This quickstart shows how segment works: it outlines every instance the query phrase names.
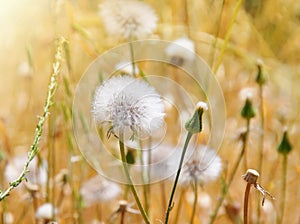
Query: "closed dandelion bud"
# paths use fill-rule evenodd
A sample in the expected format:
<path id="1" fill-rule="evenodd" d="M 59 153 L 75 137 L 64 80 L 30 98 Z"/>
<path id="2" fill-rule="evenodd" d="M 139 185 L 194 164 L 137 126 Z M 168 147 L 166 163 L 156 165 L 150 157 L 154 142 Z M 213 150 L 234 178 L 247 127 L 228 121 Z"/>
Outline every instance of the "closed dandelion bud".
<path id="1" fill-rule="evenodd" d="M 241 112 L 241 116 L 246 119 L 250 119 L 254 117 L 255 117 L 256 114 L 252 104 L 252 101 L 248 98 L 247 98 L 243 108 L 242 108 Z"/>
<path id="2" fill-rule="evenodd" d="M 135 158 L 134 151 L 133 150 L 129 150 L 126 155 L 126 160 L 128 164 L 134 164 L 135 162 Z"/>
<path id="3" fill-rule="evenodd" d="M 287 155 L 292 149 L 292 147 L 290 143 L 287 135 L 287 131 L 284 131 L 282 140 L 279 145 L 277 149 L 279 153 L 284 154 L 282 155 Z"/>
<path id="4" fill-rule="evenodd" d="M 207 104 L 203 102 L 198 102 L 196 108 L 196 112 L 195 110 L 194 114 L 191 119 L 190 119 L 185 123 L 185 127 L 188 132 L 193 133 L 193 134 L 198 133 L 202 131 L 202 116 L 204 111 L 208 109 Z"/>
<path id="5" fill-rule="evenodd" d="M 263 70 L 262 62 L 258 61 L 260 62 L 257 63 L 258 71 L 256 79 L 256 83 L 257 83 L 261 86 L 265 84 L 266 82 L 266 76 Z"/>

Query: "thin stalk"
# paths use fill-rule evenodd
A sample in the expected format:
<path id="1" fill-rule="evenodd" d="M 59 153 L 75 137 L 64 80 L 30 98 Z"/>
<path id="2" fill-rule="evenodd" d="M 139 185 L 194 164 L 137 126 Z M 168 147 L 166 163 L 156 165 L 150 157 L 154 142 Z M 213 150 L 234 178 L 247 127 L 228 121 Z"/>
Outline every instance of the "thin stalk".
<path id="1" fill-rule="evenodd" d="M 135 67 L 135 63 L 134 50 L 132 42 L 130 40 L 129 44 L 130 48 L 130 52 L 132 67 L 132 76 L 135 77 L 136 77 Z"/>
<path id="2" fill-rule="evenodd" d="M 125 211 L 127 210 L 122 210 L 120 216 L 121 216 L 120 219 L 120 224 L 125 224 Z"/>
<path id="3" fill-rule="evenodd" d="M 221 22 L 222 15 L 224 11 L 224 0 L 222 0 L 222 4 L 219 15 L 218 14 L 217 24 L 215 25 L 216 29 L 214 33 L 214 37 L 215 37 L 213 42 L 212 43 L 211 48 L 211 52 L 208 61 L 209 66 L 212 67 L 214 62 L 215 55 L 217 50 L 217 46 L 218 38 L 220 32 Z"/>
<path id="4" fill-rule="evenodd" d="M 161 198 L 161 202 L 163 210 L 164 211 L 165 211 L 167 202 L 166 201 L 166 196 L 165 187 L 165 183 L 162 181 L 160 184 Z"/>
<path id="5" fill-rule="evenodd" d="M 167 210 L 166 214 L 165 221 L 164 223 L 166 224 L 168 223 L 170 211 L 172 210 L 173 206 L 173 200 L 175 193 L 177 185 L 179 178 L 183 163 L 185 154 L 187 149 L 187 147 L 191 138 L 193 134 L 194 133 L 188 132 L 185 142 L 179 165 L 178 169 L 173 186 L 171 194 L 169 201 Z"/>
<path id="6" fill-rule="evenodd" d="M 174 224 L 177 224 L 178 223 L 181 209 L 182 201 L 185 194 L 185 190 L 183 189 L 181 189 L 179 197 L 178 206 L 176 213 L 175 220 L 174 219 Z"/>
<path id="7" fill-rule="evenodd" d="M 196 209 L 198 200 L 198 185 L 196 177 L 194 180 L 194 200 L 192 214 L 190 222 L 190 224 L 193 224 L 194 218 L 196 213 Z"/>
<path id="8" fill-rule="evenodd" d="M 187 31 L 187 36 L 191 38 L 190 26 L 189 13 L 188 7 L 189 3 L 188 5 L 188 0 L 183 0 L 184 8 L 185 15 L 184 20 Z"/>
<path id="9" fill-rule="evenodd" d="M 286 153 L 283 157 L 282 170 L 282 191 L 281 196 L 282 194 L 282 199 L 280 205 L 280 216 L 277 222 L 278 224 L 282 224 L 283 222 L 285 208 L 286 194 L 286 185 L 287 169 L 287 157 Z"/>
<path id="10" fill-rule="evenodd" d="M 226 50 L 229 39 L 234 25 L 240 8 L 242 2 L 243 2 L 242 0 L 238 0 L 238 1 L 235 7 L 232 19 L 231 20 L 228 30 L 225 37 L 224 42 L 222 46 L 220 54 L 218 58 L 217 63 L 214 70 L 214 75 L 218 70 L 218 69 L 222 62 L 225 51 Z"/>
<path id="11" fill-rule="evenodd" d="M 9 195 L 12 190 L 20 185 L 22 181 L 26 179 L 25 177 L 28 172 L 28 167 L 31 162 L 39 152 L 39 148 L 38 148 L 42 133 L 44 124 L 48 117 L 50 108 L 53 104 L 54 97 L 57 87 L 57 76 L 59 75 L 61 67 L 62 55 L 62 46 L 65 41 L 63 37 L 58 40 L 57 49 L 55 56 L 55 60 L 53 64 L 53 73 L 52 73 L 48 87 L 47 95 L 44 107 L 42 116 L 39 117 L 39 120 L 35 130 L 34 139 L 29 151 L 28 154 L 27 160 L 24 165 L 23 169 L 21 173 L 17 179 L 10 183 L 9 187 L 4 191 L 0 191 L 0 201 L 1 201 Z"/>
<path id="12" fill-rule="evenodd" d="M 248 205 L 249 195 L 251 187 L 252 184 L 248 183 L 247 184 L 244 196 L 244 222 L 242 223 L 247 224 L 248 222 Z"/>
<path id="13" fill-rule="evenodd" d="M 221 198 L 219 199 L 216 207 L 211 217 L 209 224 L 212 224 L 215 220 L 226 196 L 228 192 L 228 190 L 234 178 L 240 163 L 242 159 L 245 152 L 248 139 L 248 137 L 250 130 L 250 119 L 247 119 L 246 130 L 246 131 L 243 138 L 243 142 L 242 149 L 238 158 L 235 163 L 233 170 L 228 180 L 227 184 L 224 188 Z"/>
<path id="14" fill-rule="evenodd" d="M 265 124 L 264 113 L 264 109 L 263 92 L 263 86 L 261 85 L 259 85 L 259 89 L 260 105 L 260 110 L 261 126 L 261 130 L 259 142 L 259 161 L 258 172 L 262 175 L 263 158 L 264 142 L 264 128 Z M 261 223 L 260 222 L 261 212 L 260 207 L 260 203 L 258 200 L 257 205 L 257 224 Z"/>
<path id="15" fill-rule="evenodd" d="M 139 209 L 144 220 L 146 224 L 150 224 L 149 218 L 148 217 L 143 207 L 136 190 L 135 186 L 134 186 L 132 178 L 131 178 L 126 158 L 125 150 L 123 141 L 124 137 L 124 134 L 121 130 L 119 138 L 119 143 L 121 158 L 127 181 L 129 182 L 129 186 L 131 190 L 136 202 Z"/>

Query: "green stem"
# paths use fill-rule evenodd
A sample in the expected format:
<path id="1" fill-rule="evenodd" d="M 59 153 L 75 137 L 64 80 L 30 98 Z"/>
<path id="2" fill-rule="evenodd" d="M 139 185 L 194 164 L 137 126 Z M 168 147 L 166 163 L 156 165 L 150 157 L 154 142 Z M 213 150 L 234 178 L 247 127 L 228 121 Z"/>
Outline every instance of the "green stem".
<path id="1" fill-rule="evenodd" d="M 232 19 L 231 20 L 228 30 L 225 37 L 224 42 L 221 49 L 220 54 L 218 58 L 216 66 L 214 70 L 214 73 L 215 75 L 218 70 L 218 69 L 222 62 L 225 51 L 226 50 L 229 39 L 234 25 L 240 8 L 242 2 L 243 2 L 242 0 L 238 0 L 238 1 L 235 7 Z"/>
<path id="2" fill-rule="evenodd" d="M 246 130 L 245 134 L 243 138 L 243 142 L 242 149 L 238 158 L 236 161 L 232 172 L 225 187 L 221 197 L 218 201 L 217 205 L 211 217 L 209 224 L 212 224 L 215 220 L 222 205 L 229 188 L 234 178 L 240 163 L 242 159 L 245 152 L 248 139 L 248 137 L 250 130 L 250 119 L 247 119 Z"/>
<path id="3" fill-rule="evenodd" d="M 125 172 L 126 178 L 129 183 L 129 185 L 138 207 L 144 220 L 146 224 L 150 224 L 149 218 L 148 217 L 143 207 L 138 195 L 129 171 L 128 164 L 126 160 L 126 157 L 124 145 L 123 141 L 124 137 L 124 133 L 121 131 L 120 130 L 119 143 L 120 151 L 123 167 Z"/>
<path id="4" fill-rule="evenodd" d="M 18 187 L 25 178 L 26 174 L 29 172 L 28 169 L 29 165 L 38 153 L 39 150 L 38 147 L 41 137 L 43 129 L 44 124 L 47 119 L 49 114 L 49 110 L 53 103 L 54 96 L 57 88 L 57 77 L 60 72 L 61 67 L 62 55 L 62 47 L 65 41 L 66 41 L 62 36 L 58 41 L 57 46 L 57 50 L 55 56 L 55 60 L 53 64 L 53 73 L 52 73 L 48 87 L 47 95 L 44 107 L 42 116 L 39 117 L 39 120 L 35 130 L 34 139 L 32 144 L 28 153 L 27 161 L 25 163 L 22 171 L 18 178 L 12 182 L 11 182 L 9 187 L 4 191 L 0 191 L 0 201 L 7 197 L 14 188 Z"/>
<path id="5" fill-rule="evenodd" d="M 195 177 L 194 182 L 194 200 L 192 214 L 190 222 L 190 224 L 193 224 L 194 218 L 196 213 L 196 209 L 198 200 L 198 191 L 197 180 Z"/>
<path id="6" fill-rule="evenodd" d="M 251 185 L 252 184 L 248 183 L 247 184 L 244 197 L 244 222 L 242 223 L 247 224 L 248 222 L 248 202 L 249 196 Z"/>
<path id="7" fill-rule="evenodd" d="M 282 172 L 282 191 L 281 196 L 282 194 L 282 199 L 280 205 L 280 214 L 279 218 L 277 222 L 278 224 L 282 224 L 283 222 L 285 208 L 286 194 L 286 185 L 287 169 L 287 156 L 286 153 L 283 157 Z"/>
<path id="8" fill-rule="evenodd" d="M 193 134 L 194 133 L 188 132 L 185 142 L 179 165 L 178 169 L 173 186 L 171 194 L 169 201 L 167 210 L 166 214 L 165 221 L 164 223 L 166 224 L 168 223 L 170 211 L 172 210 L 173 206 L 173 200 L 175 193 L 177 185 L 179 178 L 183 163 L 185 154 L 187 149 L 188 144 Z"/>

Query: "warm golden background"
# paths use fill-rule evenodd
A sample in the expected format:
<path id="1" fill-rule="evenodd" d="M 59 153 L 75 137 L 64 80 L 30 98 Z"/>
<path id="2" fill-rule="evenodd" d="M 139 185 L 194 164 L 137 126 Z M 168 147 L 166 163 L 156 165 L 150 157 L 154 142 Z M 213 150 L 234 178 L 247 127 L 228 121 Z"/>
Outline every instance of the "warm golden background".
<path id="1" fill-rule="evenodd" d="M 56 103 L 53 107 L 40 144 L 40 157 L 49 161 L 51 180 L 65 169 L 72 175 L 72 181 L 65 184 L 55 182 L 53 190 L 48 188 L 49 198 L 41 190 L 33 197 L 21 186 L 0 204 L 0 214 L 4 211 L 12 214 L 16 223 L 33 223 L 36 206 L 44 203 L 46 199 L 58 203 L 60 192 L 64 190 L 64 196 L 59 215 L 59 223 L 90 223 L 99 217 L 106 218 L 118 208 L 117 201 L 80 208 L 80 204 L 71 192 L 76 192 L 82 182 L 95 174 L 85 160 L 70 163 L 70 159 L 80 155 L 73 138 L 71 121 L 63 115 L 62 105 L 71 109 L 72 101 L 72 93 L 68 95 L 64 83 L 63 76 L 71 91 L 75 92 L 76 84 L 87 67 L 99 54 L 123 42 L 113 37 L 109 37 L 105 32 L 102 20 L 98 15 L 98 5 L 102 1 L 86 0 L 42 0 L 14 0 L 8 1 L 0 0 L 0 153 L 0 184 L 2 190 L 8 185 L 4 177 L 4 167 L 15 156 L 27 152 L 31 144 L 38 116 L 42 113 L 48 83 L 52 68 L 55 50 L 55 38 L 62 35 L 69 41 L 69 56 L 65 56 L 62 74 L 59 78 L 59 88 L 55 99 Z M 225 166 L 229 171 L 240 150 L 239 133 L 246 123 L 239 115 L 243 102 L 238 96 L 241 89 L 251 88 L 258 93 L 258 87 L 255 80 L 257 70 L 256 65 L 257 59 L 262 59 L 268 78 L 264 93 L 265 119 L 265 143 L 263 172 L 259 180 L 262 185 L 275 196 L 276 200 L 268 203 L 262 213 L 264 223 L 272 223 L 278 212 L 281 198 L 281 166 L 282 156 L 278 154 L 276 148 L 281 138 L 284 127 L 288 128 L 293 150 L 289 155 L 287 183 L 287 200 L 284 223 L 300 223 L 300 158 L 298 141 L 300 134 L 299 124 L 300 96 L 300 1 L 290 0 L 249 0 L 241 1 L 225 0 L 168 0 L 162 1 L 146 0 L 155 10 L 159 18 L 158 28 L 152 37 L 158 39 L 173 40 L 184 35 L 189 35 L 196 45 L 196 52 L 204 58 L 216 74 L 224 93 L 227 109 L 226 133 L 219 153 Z M 209 196 L 212 204 L 199 203 L 199 213 L 206 219 L 213 208 L 220 193 L 220 179 L 200 190 L 205 197 Z M 257 116 L 252 123 L 248 151 L 249 163 L 254 169 L 257 165 L 258 145 L 260 120 Z M 226 203 L 238 203 L 242 207 L 245 182 L 240 177 L 244 172 L 244 167 L 240 166 Z M 153 193 L 151 199 L 153 222 L 164 217 L 159 195 Z M 181 223 L 187 223 L 191 207 L 187 193 L 181 215 Z M 226 211 L 222 209 L 216 223 L 231 223 Z M 258 193 L 253 191 L 252 196 L 253 206 L 260 199 Z M 254 106 L 259 107 L 258 95 L 254 95 Z M 228 42 L 222 57 L 222 49 L 227 38 Z M 153 186 L 152 193 L 159 189 L 159 184 Z M 140 220 L 134 216 L 135 224 Z M 252 213 L 257 214 L 254 206 Z M 66 62 L 70 62 L 69 70 Z M 242 2 L 239 8 L 237 2 Z M 78 219 L 78 213 L 82 219 Z"/>

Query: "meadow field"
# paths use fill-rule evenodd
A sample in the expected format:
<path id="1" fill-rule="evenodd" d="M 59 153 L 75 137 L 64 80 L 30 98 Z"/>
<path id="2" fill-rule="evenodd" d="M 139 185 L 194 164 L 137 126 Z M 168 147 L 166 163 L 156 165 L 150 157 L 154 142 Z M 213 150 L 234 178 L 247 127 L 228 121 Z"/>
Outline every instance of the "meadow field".
<path id="1" fill-rule="evenodd" d="M 229 223 L 300 224 L 300 155 L 298 139 L 300 135 L 300 13 L 300 1 L 289 0 L 109 0 L 0 0 L 0 224 L 41 223 L 79 224 L 122 223 L 177 223 L 222 224 Z"/>

